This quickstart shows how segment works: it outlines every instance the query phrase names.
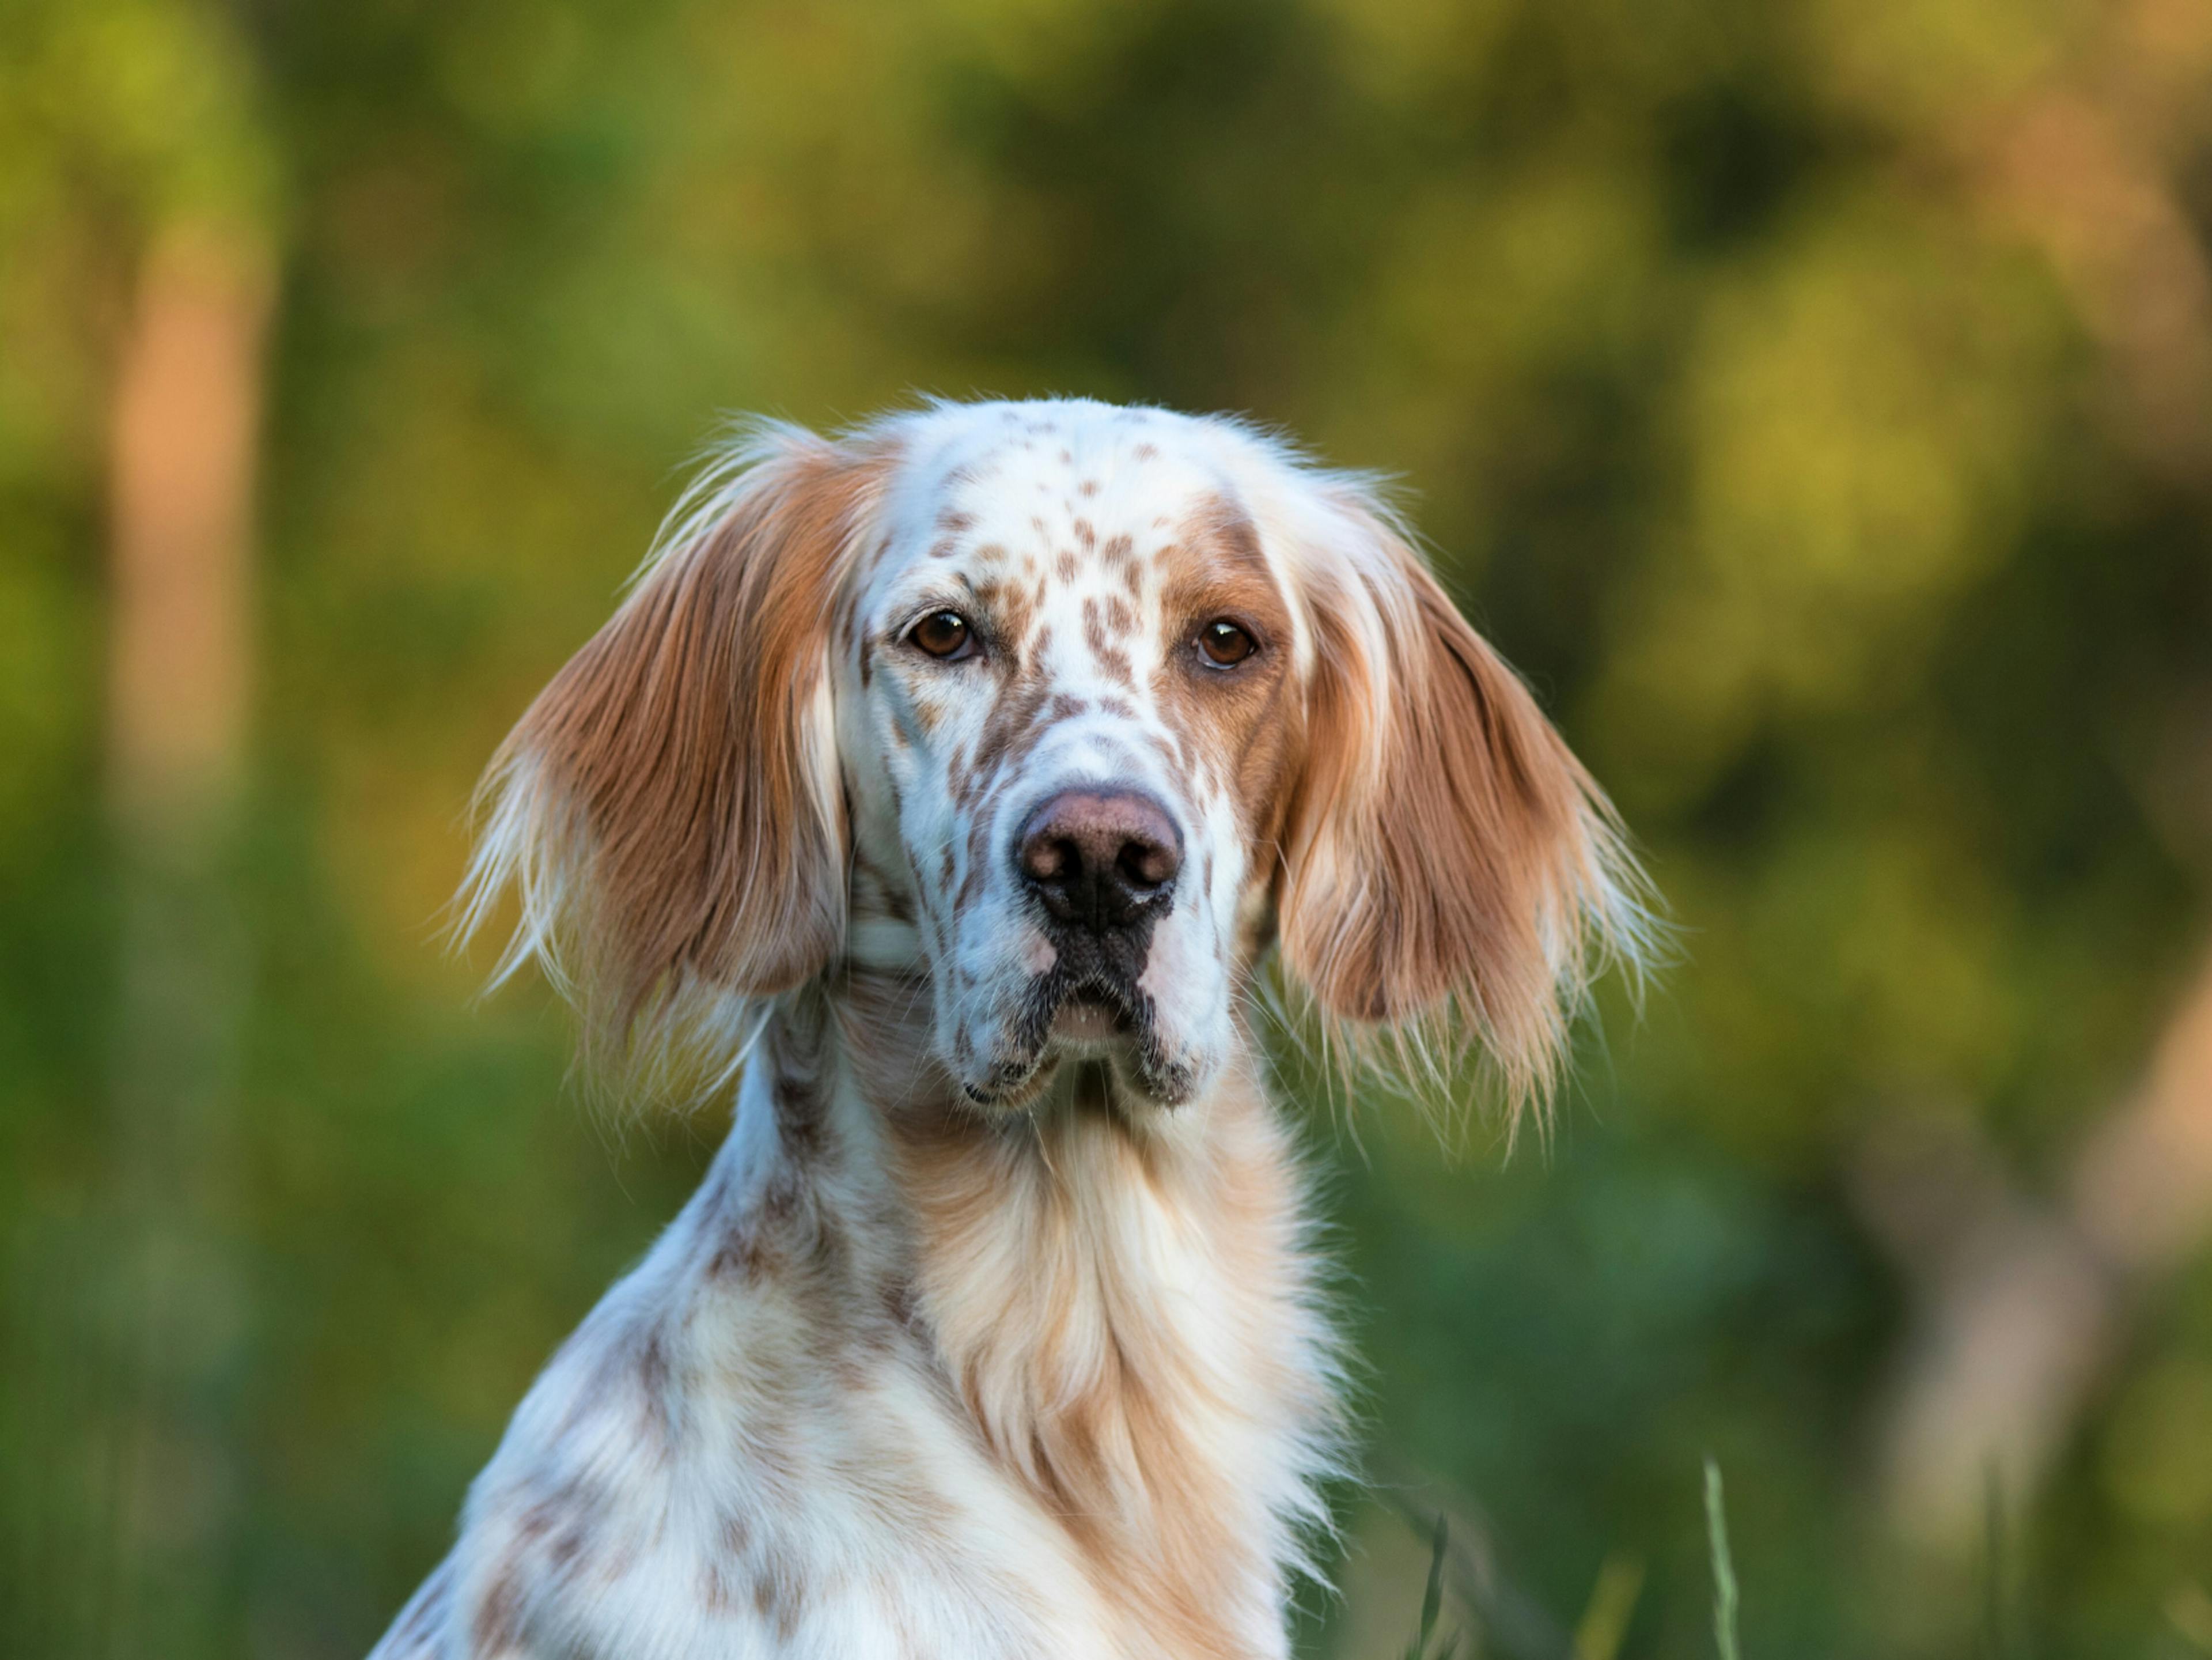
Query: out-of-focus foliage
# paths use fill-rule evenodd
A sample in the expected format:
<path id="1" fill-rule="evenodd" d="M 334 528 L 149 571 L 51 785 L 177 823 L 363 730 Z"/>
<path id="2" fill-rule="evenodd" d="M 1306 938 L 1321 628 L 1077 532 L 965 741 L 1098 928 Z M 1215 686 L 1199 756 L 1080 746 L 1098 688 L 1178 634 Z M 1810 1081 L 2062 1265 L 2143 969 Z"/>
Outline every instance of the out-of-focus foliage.
<path id="1" fill-rule="evenodd" d="M 471 1004 L 478 973 L 435 946 L 472 776 L 532 692 L 603 617 L 697 447 L 730 410 L 835 425 L 915 392 L 1079 393 L 1250 411 L 1345 464 L 1399 471 L 1449 579 L 1619 800 L 1682 927 L 1683 952 L 1640 1011 L 1610 1003 L 1549 1151 L 1448 1159 L 1412 1114 L 1315 1110 L 1316 1155 L 1352 1269 L 1377 1474 L 1462 1494 L 1490 1553 L 1492 1653 L 1561 1654 L 1599 1580 L 1626 1591 L 1622 1656 L 1709 1653 L 1700 1456 L 1726 1468 L 1748 1655 L 1959 1654 L 1986 1601 L 1976 1563 L 1897 1522 L 1879 1450 L 1929 1292 L 1868 1192 L 1898 1135 L 1936 1124 L 2032 1209 L 2063 1209 L 2082 1146 L 2130 1098 L 2203 952 L 2212 826 L 2212 18 L 2198 0 L 816 0 L 16 1 L 0 13 L 0 1570 L 11 1653 L 357 1654 L 442 1549 L 459 1496 L 538 1364 L 680 1201 L 717 1125 L 607 1130 L 564 1088 L 565 1028 L 539 988 Z M 260 480 L 252 782 L 212 880 L 241 1012 L 194 1247 L 220 1257 L 182 1317 L 207 1343 L 213 1460 L 144 1517 L 117 1517 L 132 1354 L 111 1244 L 131 1219 L 115 1167 L 125 928 L 103 747 L 109 406 L 135 281 L 179 218 L 240 226 L 277 252 Z M 2007 1596 L 2039 1656 L 2188 1655 L 2212 1630 L 2212 1257 L 2193 1250 L 2129 1283 L 2121 1329 L 2014 1511 Z M 1428 1534 L 1355 1509 L 1347 1606 L 1310 1592 L 1313 1652 L 1389 1652 L 1412 1627 Z M 131 1539 L 182 1539 L 202 1590 L 143 1649 Z"/>

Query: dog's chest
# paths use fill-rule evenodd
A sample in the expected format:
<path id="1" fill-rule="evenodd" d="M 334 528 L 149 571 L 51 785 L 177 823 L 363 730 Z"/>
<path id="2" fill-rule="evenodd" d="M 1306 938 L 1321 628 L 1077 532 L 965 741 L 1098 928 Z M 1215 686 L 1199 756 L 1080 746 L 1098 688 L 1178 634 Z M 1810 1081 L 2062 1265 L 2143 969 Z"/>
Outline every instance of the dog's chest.
<path id="1" fill-rule="evenodd" d="M 674 1422 L 641 1428 L 641 1402 L 617 1364 L 557 1365 L 541 1383 L 472 1499 L 454 1613 L 470 1654 L 669 1657 L 832 1656 L 1145 1657 L 1197 1653 L 1261 1655 L 1280 1652 L 1279 1615 L 1264 1594 L 1203 1609 L 1183 1596 L 1170 1623 L 1182 1628 L 1194 1614 L 1224 1633 L 1199 1649 L 1160 1640 L 1158 1608 L 1115 1592 L 1112 1555 L 994 1456 L 951 1390 L 896 1358 L 867 1360 L 814 1353 L 793 1329 L 764 1326 L 726 1355 L 727 1392 L 696 1391 Z M 765 1372 L 777 1375 L 774 1394 L 757 1388 Z M 810 1379 L 791 1363 L 823 1365 Z"/>
<path id="2" fill-rule="evenodd" d="M 811 1655 L 1145 1657 L 1280 1655 L 1286 1526 L 1308 1506 L 1322 1380 L 1288 1241 L 1290 1189 L 1262 1135 L 1246 1191 L 1214 1199 L 1248 1237 L 1245 1256 L 1182 1219 L 1192 1207 L 1158 1171 L 1128 1171 L 1118 1188 L 1073 1140 L 1030 1175 L 964 1156 L 932 1184 L 834 1108 L 796 1165 L 767 1092 L 748 1082 L 763 1139 L 749 1149 L 742 1127 L 708 1182 L 637 1270 L 614 1288 L 536 1383 L 471 1498 L 461 1545 L 443 1571 L 443 1646 L 386 1646 L 380 1660 L 422 1654 L 719 1657 Z M 871 1175 L 896 1163 L 909 1186 L 896 1207 Z M 1086 1195 L 1081 1211 L 1059 1214 L 1060 1186 Z"/>

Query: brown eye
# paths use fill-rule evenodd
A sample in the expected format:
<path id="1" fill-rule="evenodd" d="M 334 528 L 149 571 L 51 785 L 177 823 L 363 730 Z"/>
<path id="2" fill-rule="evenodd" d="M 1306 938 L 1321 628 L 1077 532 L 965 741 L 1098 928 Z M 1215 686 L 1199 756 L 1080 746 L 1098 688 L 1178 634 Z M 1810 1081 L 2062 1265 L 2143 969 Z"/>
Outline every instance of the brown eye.
<path id="1" fill-rule="evenodd" d="M 966 617 L 952 611 L 942 611 L 924 617 L 912 627 L 907 637 L 923 652 L 940 660 L 957 660 L 972 654 L 974 648 L 973 631 Z"/>
<path id="2" fill-rule="evenodd" d="M 1236 666 L 1250 656 L 1255 648 L 1256 642 L 1245 629 L 1224 619 L 1217 619 L 1203 626 L 1199 634 L 1199 646 L 1206 659 L 1214 666 L 1225 668 Z"/>

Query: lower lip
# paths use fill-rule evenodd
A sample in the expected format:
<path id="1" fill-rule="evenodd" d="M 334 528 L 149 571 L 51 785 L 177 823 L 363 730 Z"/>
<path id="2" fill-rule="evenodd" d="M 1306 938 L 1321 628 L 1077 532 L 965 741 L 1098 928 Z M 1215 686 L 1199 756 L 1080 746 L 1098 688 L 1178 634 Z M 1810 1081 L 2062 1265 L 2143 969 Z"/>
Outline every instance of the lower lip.
<path id="1" fill-rule="evenodd" d="M 1103 1040 L 1115 1037 L 1121 1031 L 1121 1021 L 1117 1012 L 1103 1004 L 1086 1001 L 1064 1004 L 1052 1022 L 1054 1035 L 1064 1037 L 1087 1040 Z"/>

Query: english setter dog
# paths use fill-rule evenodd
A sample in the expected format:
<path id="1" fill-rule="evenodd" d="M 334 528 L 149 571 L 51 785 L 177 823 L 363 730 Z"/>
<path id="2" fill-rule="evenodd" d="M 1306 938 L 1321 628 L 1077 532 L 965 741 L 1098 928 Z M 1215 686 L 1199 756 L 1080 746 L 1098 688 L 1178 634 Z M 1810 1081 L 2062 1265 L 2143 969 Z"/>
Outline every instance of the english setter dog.
<path id="1" fill-rule="evenodd" d="M 1263 976 L 1275 974 L 1340 1044 L 1473 1037 L 1519 1095 L 1541 1093 L 1603 942 L 1636 944 L 1638 883 L 1608 806 L 1515 676 L 1467 624 L 1370 487 L 1236 421 L 1073 401 L 929 404 L 832 438 L 765 428 L 712 472 L 619 610 L 530 708 L 493 765 L 471 920 L 513 890 L 522 919 L 506 966 L 535 958 L 579 1006 L 587 1050 L 653 1087 L 737 1083 L 733 1125 L 701 1190 L 544 1369 L 468 1498 L 458 1541 L 374 1651 L 375 1657 L 1283 1657 L 1287 1596 L 1341 1439 L 1336 1373 L 1291 1137 L 1267 1097 L 1254 1015 Z"/>

